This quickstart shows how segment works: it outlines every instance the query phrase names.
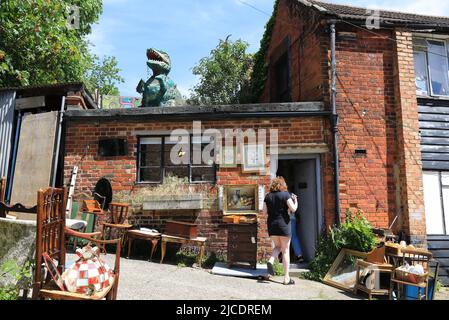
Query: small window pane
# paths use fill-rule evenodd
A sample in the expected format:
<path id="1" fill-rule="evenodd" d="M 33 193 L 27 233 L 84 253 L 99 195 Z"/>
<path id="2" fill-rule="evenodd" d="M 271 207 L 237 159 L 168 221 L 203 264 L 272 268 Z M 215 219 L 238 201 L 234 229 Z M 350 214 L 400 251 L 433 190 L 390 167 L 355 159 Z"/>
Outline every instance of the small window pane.
<path id="1" fill-rule="evenodd" d="M 177 166 L 173 167 L 167 166 L 169 167 L 165 167 L 165 176 L 174 176 L 180 178 L 184 178 L 189 177 L 189 167 L 187 166 Z"/>
<path id="2" fill-rule="evenodd" d="M 173 166 L 184 165 L 184 166 L 189 164 L 189 156 L 190 158 L 189 149 L 189 145 L 187 144 L 166 143 L 164 147 L 164 162 L 165 166 Z"/>
<path id="3" fill-rule="evenodd" d="M 215 168 L 213 167 L 192 167 L 192 182 L 211 182 L 215 181 Z"/>
<path id="4" fill-rule="evenodd" d="M 140 171 L 140 182 L 161 182 L 161 176 L 160 167 L 152 167 L 150 168 L 141 168 Z"/>
<path id="5" fill-rule="evenodd" d="M 140 165 L 141 167 L 152 166 L 160 166 L 161 164 L 161 145 L 147 144 L 143 144 L 145 145 L 141 145 L 141 154 Z"/>
<path id="6" fill-rule="evenodd" d="M 449 78 L 447 62 L 447 56 L 444 44 L 443 42 L 429 40 L 428 55 L 429 64 L 431 81 L 432 91 L 434 95 L 449 95 Z"/>
<path id="7" fill-rule="evenodd" d="M 415 70 L 415 75 L 417 94 L 420 95 L 429 95 L 428 92 L 428 83 L 427 66 L 426 53 L 421 51 L 418 51 L 414 53 Z"/>
<path id="8" fill-rule="evenodd" d="M 192 165 L 203 166 L 212 166 L 215 162 L 216 152 L 215 137 L 211 136 L 202 136 L 201 140 L 197 137 L 193 137 L 192 142 Z"/>
<path id="9" fill-rule="evenodd" d="M 150 138 L 142 138 L 140 139 L 140 143 L 141 145 L 148 144 L 152 144 L 161 145 L 162 143 L 162 138 L 158 137 L 152 137 Z"/>

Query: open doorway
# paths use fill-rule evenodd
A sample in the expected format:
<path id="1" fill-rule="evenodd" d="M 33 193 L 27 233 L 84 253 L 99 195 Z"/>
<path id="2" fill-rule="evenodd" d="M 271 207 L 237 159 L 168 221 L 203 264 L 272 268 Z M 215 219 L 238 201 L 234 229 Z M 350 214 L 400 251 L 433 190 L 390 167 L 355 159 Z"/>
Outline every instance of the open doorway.
<path id="1" fill-rule="evenodd" d="M 303 257 L 306 262 L 310 262 L 315 256 L 317 242 L 320 234 L 323 221 L 322 216 L 322 202 L 321 183 L 320 160 L 320 156 L 283 155 L 279 157 L 276 175 L 284 177 L 287 183 L 290 192 L 296 194 L 299 200 L 298 210 L 296 216 L 297 217 L 296 230 Z M 295 249 L 292 242 L 292 250 Z"/>

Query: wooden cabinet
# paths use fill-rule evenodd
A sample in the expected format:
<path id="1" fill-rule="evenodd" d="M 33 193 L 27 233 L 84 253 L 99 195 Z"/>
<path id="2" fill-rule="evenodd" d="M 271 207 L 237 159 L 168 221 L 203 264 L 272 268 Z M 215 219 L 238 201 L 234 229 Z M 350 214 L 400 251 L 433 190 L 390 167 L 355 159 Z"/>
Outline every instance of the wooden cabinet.
<path id="1" fill-rule="evenodd" d="M 227 261 L 229 266 L 240 264 L 249 264 L 251 268 L 256 269 L 257 265 L 257 223 L 253 224 L 228 224 L 228 242 Z"/>

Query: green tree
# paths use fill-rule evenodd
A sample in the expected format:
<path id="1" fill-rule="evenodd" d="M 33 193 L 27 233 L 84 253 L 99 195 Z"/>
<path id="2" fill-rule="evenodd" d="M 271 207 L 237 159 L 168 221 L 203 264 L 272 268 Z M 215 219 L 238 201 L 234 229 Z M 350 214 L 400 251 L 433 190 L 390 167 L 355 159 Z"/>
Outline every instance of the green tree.
<path id="1" fill-rule="evenodd" d="M 213 104 L 236 104 L 245 99 L 248 89 L 253 61 L 253 56 L 247 53 L 248 44 L 240 39 L 234 42 L 230 41 L 229 37 L 225 40 L 220 40 L 218 46 L 212 50 L 209 56 L 202 58 L 199 62 L 193 69 L 193 74 L 199 76 L 199 82 L 191 91 L 191 96 L 187 103 L 196 105 Z"/>
<path id="2" fill-rule="evenodd" d="M 96 67 L 95 58 L 89 53 L 87 35 L 91 33 L 91 26 L 98 21 L 102 11 L 102 0 L 0 0 L 0 86 L 10 86 L 48 84 L 60 82 L 81 81 L 89 78 L 89 73 L 96 73 L 88 68 Z M 68 22 L 71 15 L 69 11 L 70 6 L 78 6 L 79 10 L 79 26 L 71 27 Z M 111 61 L 106 59 L 107 65 L 111 65 Z"/>
<path id="3" fill-rule="evenodd" d="M 119 95 L 119 91 L 116 85 L 118 83 L 123 83 L 124 80 L 119 74 L 121 70 L 117 66 L 118 64 L 116 58 L 112 56 L 105 56 L 101 61 L 99 56 L 93 55 L 91 63 L 86 74 L 85 83 L 88 90 L 93 93 L 98 88 L 100 95 Z"/>

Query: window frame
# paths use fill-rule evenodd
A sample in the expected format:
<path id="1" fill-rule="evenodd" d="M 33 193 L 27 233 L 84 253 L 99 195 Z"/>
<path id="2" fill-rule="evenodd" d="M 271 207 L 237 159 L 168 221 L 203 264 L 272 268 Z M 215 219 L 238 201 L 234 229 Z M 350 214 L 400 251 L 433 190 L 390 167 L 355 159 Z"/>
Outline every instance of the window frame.
<path id="1" fill-rule="evenodd" d="M 165 152 L 166 138 L 170 138 L 170 135 L 147 135 L 143 136 L 137 136 L 137 151 L 136 164 L 137 168 L 136 177 L 136 184 L 153 184 L 158 185 L 164 183 L 166 169 L 164 153 Z M 141 181 L 141 168 L 157 168 L 157 166 L 141 166 L 141 140 L 146 138 L 161 138 L 160 153 L 160 164 L 159 168 L 160 172 L 160 181 Z M 193 134 L 189 133 L 189 148 L 190 146 L 189 165 L 178 165 L 181 166 L 188 166 L 188 174 L 189 184 L 216 184 L 217 178 L 217 165 L 215 160 L 211 166 L 209 166 L 204 164 L 198 165 L 193 164 Z M 213 180 L 195 181 L 192 180 L 192 168 L 213 168 Z M 175 166 L 169 166 L 172 167 L 177 167 Z"/>
<path id="2" fill-rule="evenodd" d="M 435 94 L 433 89 L 432 82 L 432 75 L 430 70 L 429 55 L 429 45 L 428 41 L 432 41 L 439 42 L 443 43 L 446 55 L 445 64 L 447 72 L 448 85 L 449 83 L 449 39 L 433 38 L 419 36 L 414 39 L 420 40 L 424 40 L 426 43 L 426 50 L 423 50 L 421 46 L 417 46 L 413 45 L 413 53 L 418 52 L 424 52 L 425 54 L 426 65 L 427 81 L 427 87 L 428 91 L 427 95 L 419 94 L 417 89 L 417 97 L 422 98 L 433 98 L 431 97 L 449 99 L 449 95 L 441 95 Z M 416 80 L 416 73 L 415 75 L 415 82 Z"/>

